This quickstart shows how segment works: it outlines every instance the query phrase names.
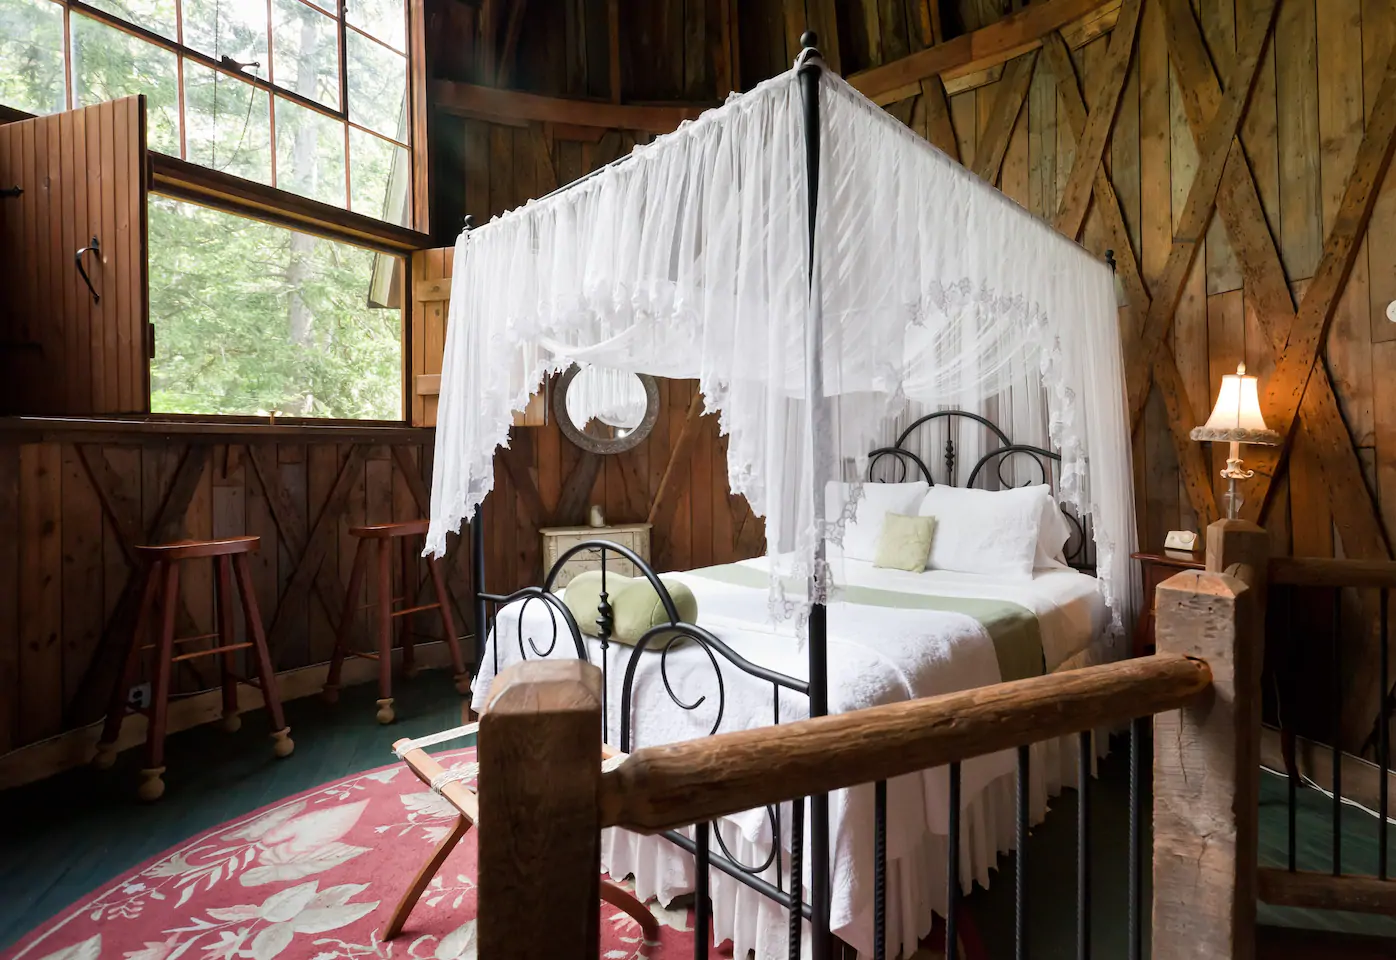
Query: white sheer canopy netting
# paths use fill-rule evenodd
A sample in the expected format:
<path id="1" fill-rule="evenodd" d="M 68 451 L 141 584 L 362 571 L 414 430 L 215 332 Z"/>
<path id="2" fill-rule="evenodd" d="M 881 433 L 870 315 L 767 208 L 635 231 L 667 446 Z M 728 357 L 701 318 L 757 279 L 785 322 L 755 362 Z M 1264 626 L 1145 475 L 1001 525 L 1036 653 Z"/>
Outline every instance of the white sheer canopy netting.
<path id="1" fill-rule="evenodd" d="M 1102 590 L 1119 627 L 1133 601 L 1129 556 L 1134 534 L 1130 449 L 1113 281 L 1108 267 L 950 160 L 832 74 L 822 74 L 820 174 L 813 286 L 809 278 L 805 145 L 798 78 L 794 70 L 768 81 L 571 188 L 498 218 L 457 240 L 437 436 L 428 551 L 436 554 L 493 486 L 493 451 L 507 440 L 511 418 L 546 376 L 574 363 L 698 381 L 728 436 L 728 481 L 766 521 L 774 613 L 797 617 L 836 583 L 843 517 L 823 517 L 826 481 L 863 477 L 867 455 L 909 403 L 977 409 L 992 398 L 1015 396 L 1025 411 L 1045 394 L 1044 435 L 1036 440 L 1062 454 L 1058 497 L 1092 518 Z"/>

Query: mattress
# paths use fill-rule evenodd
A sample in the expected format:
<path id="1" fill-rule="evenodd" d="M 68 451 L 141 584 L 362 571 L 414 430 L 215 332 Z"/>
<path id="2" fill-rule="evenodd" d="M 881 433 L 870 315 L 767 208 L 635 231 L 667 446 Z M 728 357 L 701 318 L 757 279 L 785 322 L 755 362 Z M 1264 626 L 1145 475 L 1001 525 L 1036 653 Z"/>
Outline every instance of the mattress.
<path id="1" fill-rule="evenodd" d="M 829 710 L 834 713 L 998 683 L 1002 679 L 994 644 L 978 620 L 960 613 L 833 602 L 828 608 Z M 746 673 L 696 643 L 661 652 L 645 651 L 636 664 L 630 732 L 631 749 L 808 717 L 807 697 Z M 1029 582 L 942 571 L 908 572 L 879 569 L 866 562 L 844 561 L 840 583 L 908 594 L 1005 600 L 1022 605 L 1038 617 L 1045 668 L 1051 671 L 1103 658 L 1095 642 L 1108 620 L 1095 579 L 1070 570 L 1039 570 Z M 898 778 L 888 783 L 889 902 L 895 931 L 888 943 L 914 949 L 915 938 L 929 931 L 931 909 L 944 902 L 944 865 L 930 870 L 918 861 L 948 833 L 947 773 L 939 769 Z M 768 621 L 767 591 L 694 573 L 665 574 L 689 585 L 698 601 L 698 623 L 751 663 L 803 680 L 808 676 L 807 653 L 792 624 Z M 872 889 L 872 788 L 860 787 L 830 796 L 833 887 L 831 928 L 860 949 L 871 943 Z M 1004 797 L 1010 797 L 1014 758 L 1009 751 L 967 761 L 962 767 L 962 815 L 968 834 L 965 879 L 987 880 L 988 864 L 1011 836 L 1011 819 L 1003 816 Z M 510 604 L 498 612 L 472 696 L 476 711 L 483 706 L 496 669 L 525 658 L 578 656 L 563 622 L 541 602 Z M 603 861 L 613 876 L 635 875 L 638 894 L 667 901 L 692 888 L 692 858 L 664 840 L 611 829 L 603 842 Z M 713 873 L 714 929 L 720 939 L 733 939 L 736 956 L 754 948 L 760 957 L 783 942 L 784 912 L 748 887 Z M 633 649 L 586 638 L 589 660 L 605 668 L 605 724 L 608 742 L 620 744 L 622 688 Z M 749 864 L 766 861 L 771 847 L 771 817 L 762 809 L 725 818 L 716 827 L 733 853 Z M 1053 746 L 1032 779 L 1043 803 L 1060 778 L 1058 750 Z M 789 804 L 782 814 L 781 861 L 789 855 Z M 741 564 L 755 572 L 767 569 L 762 557 Z M 764 875 L 774 882 L 778 867 L 774 862 Z"/>

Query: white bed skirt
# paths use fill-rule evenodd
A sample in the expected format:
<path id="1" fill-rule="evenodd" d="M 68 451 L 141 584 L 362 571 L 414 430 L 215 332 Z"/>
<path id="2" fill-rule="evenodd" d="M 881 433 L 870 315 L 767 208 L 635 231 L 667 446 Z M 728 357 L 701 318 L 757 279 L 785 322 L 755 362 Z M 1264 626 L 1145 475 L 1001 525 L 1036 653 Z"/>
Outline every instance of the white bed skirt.
<path id="1" fill-rule="evenodd" d="M 932 912 L 944 914 L 947 902 L 948 836 L 926 832 L 918 839 L 895 850 L 889 842 L 887 882 L 887 944 L 890 956 L 910 956 L 932 928 Z M 734 957 L 743 958 L 751 950 L 759 960 L 788 957 L 788 912 L 750 887 L 712 869 L 710 883 L 715 944 L 732 941 Z M 694 858 L 667 840 L 612 828 L 602 834 L 602 864 L 612 878 L 634 877 L 637 895 L 644 901 L 654 896 L 663 905 L 695 889 Z M 960 883 L 967 894 L 975 882 L 987 887 L 999 856 L 1016 848 L 1016 772 L 996 778 L 962 807 Z M 1078 753 L 1075 736 L 1035 743 L 1031 749 L 1030 776 L 1031 822 L 1035 825 L 1045 819 L 1049 799 L 1076 782 Z M 868 956 L 872 951 L 873 922 L 871 897 L 854 916 L 842 911 L 836 896 L 831 925 L 834 934 Z M 739 863 L 760 864 L 770 848 L 753 842 L 731 821 L 721 820 L 714 827 Z M 1099 651 L 1093 647 L 1060 667 L 1064 670 L 1101 662 Z M 782 850 L 781 874 L 788 890 L 789 850 Z M 760 876 L 773 884 L 777 878 L 774 865 Z M 1105 753 L 1106 737 L 1097 736 L 1097 755 Z M 803 955 L 808 955 L 808 926 L 806 922 Z M 804 847 L 807 873 L 809 847 Z"/>

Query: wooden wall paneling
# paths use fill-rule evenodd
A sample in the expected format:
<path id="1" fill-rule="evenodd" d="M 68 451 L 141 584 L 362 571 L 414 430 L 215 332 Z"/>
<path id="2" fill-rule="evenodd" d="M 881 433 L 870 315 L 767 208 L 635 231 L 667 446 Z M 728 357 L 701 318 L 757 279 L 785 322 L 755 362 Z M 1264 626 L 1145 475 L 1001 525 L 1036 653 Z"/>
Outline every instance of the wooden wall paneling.
<path id="1" fill-rule="evenodd" d="M 711 537 L 713 553 L 712 563 L 722 563 L 741 558 L 736 555 L 735 530 L 735 516 L 732 508 L 726 456 L 728 448 L 727 438 L 718 434 L 717 416 L 706 417 L 712 438 L 713 448 L 709 511 L 712 519 Z"/>
<path id="2" fill-rule="evenodd" d="M 246 473 L 243 464 L 246 460 L 239 445 L 224 445 L 221 451 L 221 463 L 216 456 L 211 474 L 211 533 L 216 538 L 246 535 L 246 494 L 244 488 Z M 246 635 L 246 625 L 242 617 L 234 616 L 234 636 L 239 643 Z M 245 671 L 247 659 L 244 650 L 234 653 L 236 663 Z"/>
<path id="3" fill-rule="evenodd" d="M 977 102 L 978 90 L 972 90 L 949 97 L 949 103 L 952 126 L 956 134 L 960 162 L 972 170 L 977 156 L 978 133 L 979 128 Z"/>
<path id="4" fill-rule="evenodd" d="M 293 603 L 294 607 L 290 610 L 284 662 L 295 663 L 312 662 L 309 657 L 309 608 L 314 605 L 307 593 L 303 599 L 289 595 L 292 579 L 301 558 L 297 553 L 302 543 L 293 543 L 278 524 L 277 555 L 279 596 L 283 603 Z M 276 468 L 277 478 L 285 495 L 285 507 L 299 530 L 308 529 L 308 517 L 306 448 L 305 444 L 281 443 L 276 446 Z M 330 595 L 331 603 L 340 598 Z"/>
<path id="5" fill-rule="evenodd" d="M 1083 246 L 1097 256 L 1103 258 L 1105 250 L 1113 245 L 1106 242 L 1101 204 L 1095 196 L 1095 186 L 1101 174 L 1108 167 L 1105 160 L 1109 151 L 1108 140 L 1087 186 L 1089 198 L 1085 216 L 1081 223 L 1078 239 Z M 1091 95 L 1084 100 L 1088 104 L 1087 127 L 1091 110 L 1104 98 L 1104 92 L 1100 87 L 1100 79 L 1109 67 L 1109 37 L 1100 37 L 1080 47 L 1077 53 L 1080 65 L 1079 76 L 1088 78 L 1087 89 Z M 1071 131 L 1075 138 L 1074 149 L 1078 149 L 1087 126 L 1078 131 L 1073 125 Z M 1061 90 L 1059 86 L 1059 109 L 1061 109 Z M 1118 112 L 1118 97 L 1115 106 Z M 1073 152 L 1073 167 L 1076 156 Z"/>
<path id="6" fill-rule="evenodd" d="M 95 109 L 100 127 L 99 140 L 102 149 L 99 155 L 97 190 L 100 203 L 100 229 L 92 231 L 100 237 L 116 238 L 117 232 L 117 207 L 115 193 L 104 185 L 116 180 L 115 159 L 115 128 L 114 103 L 97 104 Z M 103 356 L 106 378 L 106 402 L 114 405 L 112 409 L 122 410 L 121 402 L 125 372 L 120 362 L 116 324 L 109 321 L 114 301 L 119 302 L 116 286 L 108 275 L 109 256 L 105 250 L 101 261 L 102 281 L 92 280 L 98 292 L 108 294 L 107 306 L 98 309 L 102 341 L 104 345 Z"/>
<path id="7" fill-rule="evenodd" d="M 64 681 L 61 638 L 63 629 L 61 495 L 62 472 L 59 446 L 51 442 L 21 445 L 19 453 L 20 566 L 18 580 L 19 615 L 20 741 L 29 742 L 56 734 L 62 730 Z"/>
<path id="8" fill-rule="evenodd" d="M 1023 100 L 1012 128 L 1001 166 L 1000 179 L 1000 189 L 1026 209 L 1030 206 L 1029 172 L 1029 141 L 1030 112 L 1027 102 L 1032 87 L 1031 78 L 1023 91 Z M 1039 62 L 1034 73 L 1048 71 L 1045 62 Z M 926 100 L 923 95 L 918 101 Z"/>
<path id="9" fill-rule="evenodd" d="M 19 580 L 21 564 L 21 542 L 20 455 L 17 445 L 0 446 L 0 585 L 5 585 L 0 591 L 0 754 L 23 743 L 20 716 L 20 662 Z M 5 146 L 0 140 L 0 150 Z"/>
<path id="10" fill-rule="evenodd" d="M 75 197 L 76 187 L 75 159 L 76 145 L 72 112 L 65 111 L 56 117 L 57 123 L 50 125 L 50 149 L 58 164 L 57 176 L 50 177 L 51 190 L 59 196 L 49 198 L 57 213 L 54 227 L 52 259 L 55 264 L 63 263 L 62 251 L 75 251 L 87 243 L 86 238 L 76 243 L 77 234 Z M 78 307 L 80 301 L 72 280 L 74 271 L 66 273 L 56 270 L 53 297 L 60 304 L 61 315 L 67 319 L 63 326 L 66 376 L 66 391 L 65 410 L 93 410 L 90 394 L 90 377 L 84 377 L 84 359 L 90 364 L 88 318 Z"/>
<path id="11" fill-rule="evenodd" d="M 1236 10 L 1233 0 L 1201 0 L 1198 12 L 1203 32 L 1216 69 L 1225 76 L 1234 62 L 1237 43 Z M 1240 288 L 1243 284 L 1240 269 L 1225 226 L 1219 217 L 1214 217 L 1208 229 L 1205 252 L 1207 294 L 1212 295 Z M 1187 123 L 1180 103 L 1174 125 L 1175 131 L 1179 129 L 1187 136 Z M 1253 91 L 1252 98 L 1251 110 L 1259 94 Z"/>
<path id="12" fill-rule="evenodd" d="M 1210 411 L 1223 375 L 1234 373 L 1238 362 L 1249 361 L 1246 324 L 1243 295 L 1234 292 L 1208 297 L 1205 321 L 1206 337 L 1204 357 L 1207 362 L 1202 371 L 1207 392 L 1206 405 L 1195 405 L 1193 409 Z M 1220 476 L 1228 455 L 1228 444 L 1213 443 L 1211 447 L 1209 462 L 1219 505 L 1225 510 L 1225 503 L 1220 499 L 1228 484 Z M 1268 355 L 1268 343 L 1261 346 Z"/>
<path id="13" fill-rule="evenodd" d="M 1138 253 L 1140 240 L 1140 210 L 1142 185 L 1140 175 L 1140 56 L 1136 55 L 1131 62 L 1120 100 L 1110 150 L 1111 163 L 1110 176 L 1130 242 L 1131 250 Z"/>
<path id="14" fill-rule="evenodd" d="M 1119 99 L 1133 53 L 1142 4 L 1142 0 L 1125 0 L 1116 29 L 1110 34 L 1108 55 L 1102 63 L 1100 77 L 1091 80 L 1099 83 L 1099 101 L 1092 102 L 1090 93 L 1087 98 L 1091 113 L 1063 189 L 1055 224 L 1060 231 L 1073 238 L 1077 236 L 1087 211 L 1096 170 L 1103 156 L 1114 122 Z"/>
<path id="15" fill-rule="evenodd" d="M 1275 34 L 1277 95 L 1279 104 L 1277 131 L 1280 178 L 1280 220 L 1279 245 L 1287 274 L 1292 281 L 1311 277 L 1318 262 L 1323 242 L 1320 164 L 1322 149 L 1318 124 L 1318 93 L 1315 3 L 1311 0 L 1288 0 L 1282 7 Z"/>
<path id="16" fill-rule="evenodd" d="M 88 478 L 77 448 L 73 444 L 61 447 L 62 469 L 62 574 L 63 610 L 62 636 L 64 680 L 62 702 L 67 703 L 78 687 L 84 670 L 99 642 L 105 617 L 102 588 L 103 572 L 103 521 L 101 504 Z M 0 638 L 11 634 L 0 628 Z M 0 499 L 0 513 L 7 505 Z M 3 576 L 3 563 L 0 559 L 0 576 Z"/>
<path id="17" fill-rule="evenodd" d="M 50 144 L 50 134 L 57 132 L 57 117 L 28 122 L 35 124 L 33 145 L 35 179 L 26 186 L 37 191 L 40 203 L 35 211 L 38 217 L 33 266 L 37 276 L 39 299 L 31 302 L 30 310 L 52 309 L 54 294 L 61 285 L 61 266 L 55 260 L 60 239 L 55 236 L 59 219 L 56 204 L 56 171 L 50 168 L 50 154 L 53 153 L 53 166 L 57 166 L 59 144 Z M 43 348 L 43 377 L 33 384 L 40 405 L 36 412 L 69 412 L 65 386 L 50 379 L 54 373 L 65 373 L 69 359 L 65 342 L 67 324 L 63 321 L 46 323 L 39 319 Z M 112 183 L 120 182 L 114 177 Z"/>
<path id="18" fill-rule="evenodd" d="M 1368 226 L 1369 283 L 1371 339 L 1373 343 L 1396 340 L 1396 323 L 1389 320 L 1386 313 L 1389 304 L 1396 300 L 1396 179 L 1389 172 L 1381 184 L 1380 193 Z M 1385 73 L 1386 65 L 1396 44 L 1396 16 L 1392 15 L 1391 5 L 1383 0 L 1362 0 L 1363 94 L 1365 116 L 1370 120 Z"/>
<path id="19" fill-rule="evenodd" d="M 1141 196 L 1140 201 L 1140 266 L 1146 283 L 1152 291 L 1161 277 L 1172 241 L 1171 160 L 1169 67 L 1164 39 L 1163 3 L 1147 3 L 1142 10 L 1138 45 Z M 1160 530 L 1166 532 L 1179 515 L 1176 456 L 1167 435 L 1166 414 L 1160 398 L 1151 398 L 1135 450 L 1137 474 L 1144 482 L 1136 494 L 1137 501 L 1147 504 L 1147 515 L 1141 521 L 1142 543 L 1160 544 Z"/>
<path id="20" fill-rule="evenodd" d="M 1057 84 L 1061 79 L 1041 70 L 1036 72 L 1030 87 L 1028 107 L 1028 208 L 1039 216 L 1049 218 L 1056 214 L 1056 200 Z M 930 83 L 940 84 L 938 78 L 923 84 L 923 89 Z M 928 117 L 928 126 L 934 121 Z"/>
<path id="21" fill-rule="evenodd" d="M 354 561 L 358 542 L 348 531 L 352 526 L 360 526 L 366 524 L 362 458 L 353 444 L 340 444 L 337 449 L 336 478 L 335 485 L 345 481 L 350 486 L 343 494 L 340 522 L 333 528 L 337 541 L 338 563 L 343 579 L 346 583 Z M 362 608 L 367 591 L 362 587 L 359 594 L 355 597 L 350 616 L 349 644 L 357 649 L 366 649 L 366 613 Z M 335 494 L 332 486 L 330 497 Z"/>
<path id="22" fill-rule="evenodd" d="M 1338 213 L 1364 130 L 1363 61 L 1351 54 L 1362 46 L 1361 0 L 1334 0 L 1325 4 L 1323 16 L 1317 18 L 1317 54 L 1319 103 L 1320 171 L 1323 234 L 1327 236 Z M 1355 446 L 1370 448 L 1374 443 L 1372 388 L 1370 300 L 1368 289 L 1368 251 L 1360 249 L 1338 302 L 1325 344 L 1328 372 Z"/>
<path id="23" fill-rule="evenodd" d="M 691 541 L 691 562 L 695 568 L 713 565 L 719 549 L 714 537 L 712 489 L 721 476 L 714 461 L 717 437 L 715 417 L 705 417 L 700 414 L 695 425 L 696 436 L 689 469 Z M 702 396 L 695 384 L 693 403 L 702 404 Z"/>
<path id="24" fill-rule="evenodd" d="M 188 627 L 191 635 L 211 633 L 215 631 L 215 619 L 213 589 L 213 563 L 209 561 L 197 561 L 185 564 L 181 570 L 180 583 L 181 600 L 189 615 Z M 202 473 L 190 499 L 184 518 L 183 536 L 194 539 L 209 539 L 212 535 L 212 479 L 215 469 L 206 469 Z M 176 689 L 182 692 L 202 689 L 210 684 L 200 682 L 206 677 L 216 684 L 217 672 L 213 660 L 183 661 L 189 668 L 179 670 Z M 199 646 L 213 646 L 211 642 Z"/>
<path id="25" fill-rule="evenodd" d="M 281 600 L 281 579 L 279 573 L 278 537 L 268 493 L 253 471 L 249 470 L 245 487 L 245 506 L 246 534 L 261 538 L 259 550 L 249 556 L 251 579 L 256 593 L 264 630 L 270 631 Z M 276 462 L 276 448 L 269 444 L 259 444 L 260 449 L 254 449 L 254 444 L 248 444 L 249 463 L 257 456 L 273 468 Z M 271 646 L 271 653 L 275 662 L 282 663 L 282 652 L 277 646 Z"/>
<path id="26" fill-rule="evenodd" d="M 1038 51 L 1034 50 L 1012 61 L 1005 72 L 1005 79 L 996 85 L 992 95 L 980 99 L 981 110 L 989 111 L 982 128 L 981 145 L 976 157 L 975 173 L 990 184 L 996 184 L 1004 158 L 1028 93 L 1038 58 Z"/>
<path id="27" fill-rule="evenodd" d="M 691 569 L 693 553 L 693 535 L 690 491 L 688 483 L 676 478 L 673 512 L 668 523 L 671 552 L 670 557 L 674 569 Z M 693 381 L 683 380 L 670 380 L 668 384 L 670 401 L 669 412 L 671 437 L 679 438 L 676 444 L 676 451 L 685 445 L 682 441 L 683 431 L 689 428 L 691 437 L 696 434 L 696 419 L 690 417 L 697 389 Z"/>

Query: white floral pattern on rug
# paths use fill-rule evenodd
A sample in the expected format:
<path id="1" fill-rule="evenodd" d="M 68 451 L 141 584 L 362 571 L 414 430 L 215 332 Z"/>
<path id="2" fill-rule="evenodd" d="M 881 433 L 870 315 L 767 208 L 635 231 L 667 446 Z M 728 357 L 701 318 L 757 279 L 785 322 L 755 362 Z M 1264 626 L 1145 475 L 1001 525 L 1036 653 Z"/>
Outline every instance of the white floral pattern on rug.
<path id="1" fill-rule="evenodd" d="M 401 766 L 391 766 L 327 784 L 191 839 L 64 911 L 25 937 L 3 960 L 401 960 L 476 960 L 475 830 L 470 831 L 430 883 L 401 936 L 386 944 L 379 937 L 408 882 L 455 821 L 455 810 Z M 689 911 L 649 905 L 663 930 L 657 940 L 646 939 L 638 923 L 619 910 L 603 905 L 601 955 L 608 960 L 671 960 L 691 955 L 692 937 Z M 473 748 L 450 755 L 457 765 L 473 759 Z"/>

